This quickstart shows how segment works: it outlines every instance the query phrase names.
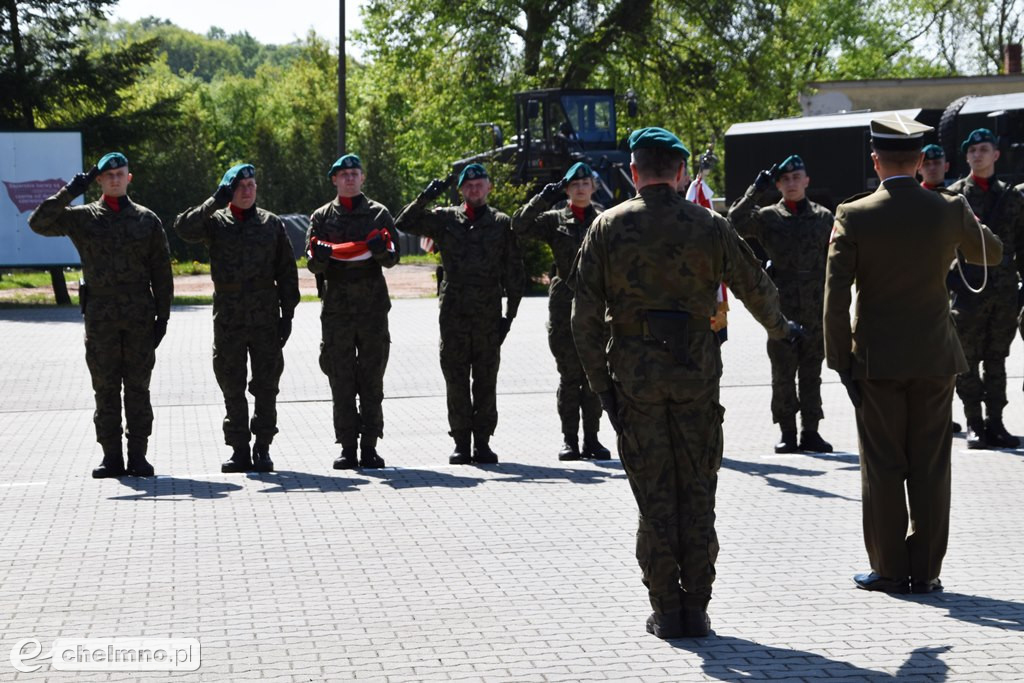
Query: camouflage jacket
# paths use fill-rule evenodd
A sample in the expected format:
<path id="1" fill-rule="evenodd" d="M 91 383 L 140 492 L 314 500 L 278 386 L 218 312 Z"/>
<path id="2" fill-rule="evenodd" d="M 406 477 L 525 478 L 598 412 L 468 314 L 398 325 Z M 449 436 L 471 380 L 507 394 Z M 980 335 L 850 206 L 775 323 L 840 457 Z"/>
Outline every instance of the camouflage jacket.
<path id="1" fill-rule="evenodd" d="M 211 276 L 215 286 L 213 316 L 218 323 L 230 325 L 266 325 L 280 317 L 291 319 L 300 299 L 297 270 L 293 253 L 283 222 L 274 214 L 255 206 L 244 212 L 242 221 L 237 220 L 229 207 L 220 208 L 212 197 L 200 205 L 189 209 L 177 216 L 174 227 L 182 239 L 189 242 L 202 242 L 209 248 Z"/>
<path id="2" fill-rule="evenodd" d="M 832 213 L 823 207 L 806 199 L 798 204 L 794 214 L 783 200 L 766 207 L 756 206 L 760 195 L 752 185 L 745 194 L 729 211 L 728 218 L 740 235 L 747 239 L 755 239 L 762 245 L 772 262 L 770 275 L 778 288 L 783 314 L 810 328 L 820 328 L 824 295 L 824 282 L 829 240 L 834 221 Z"/>
<path id="3" fill-rule="evenodd" d="M 306 237 L 307 251 L 312 238 L 336 244 L 366 241 L 368 234 L 374 230 L 386 229 L 390 234 L 394 248 L 358 261 L 318 260 L 311 255 L 307 263 L 308 269 L 319 277 L 322 283 L 323 308 L 325 313 L 358 314 L 375 311 L 386 312 L 390 310 L 391 304 L 382 267 L 390 268 L 399 263 L 398 238 L 393 219 L 387 208 L 361 194 L 354 202 L 351 211 L 342 206 L 337 198 L 316 210 L 312 215 Z"/>
<path id="4" fill-rule="evenodd" d="M 400 231 L 431 238 L 440 249 L 444 276 L 440 293 L 441 308 L 454 307 L 467 315 L 491 310 L 503 295 L 507 297 L 507 315 L 514 318 L 525 290 L 526 276 L 521 253 L 508 216 L 489 207 L 478 209 L 476 219 L 471 221 L 464 206 L 441 207 L 430 210 L 426 208 L 428 202 L 419 198 L 400 212 L 395 225 Z"/>
<path id="5" fill-rule="evenodd" d="M 780 311 L 777 290 L 750 249 L 724 218 L 685 199 L 666 183 L 643 187 L 637 196 L 600 214 L 590 229 L 574 265 L 575 293 L 572 326 L 579 356 L 594 392 L 609 390 L 612 379 L 635 388 L 647 383 L 660 384 L 692 380 L 717 380 L 722 368 L 718 341 L 708 322 L 717 310 L 717 291 L 724 280 L 773 339 L 786 337 L 787 321 Z M 648 311 L 689 312 L 688 353 L 693 362 L 691 368 L 677 363 L 659 345 L 651 344 L 634 332 L 621 332 L 623 326 L 635 328 L 645 322 Z M 612 327 L 612 339 L 606 348 L 609 321 Z"/>
<path id="6" fill-rule="evenodd" d="M 160 220 L 154 212 L 125 198 L 125 204 L 119 212 L 111 209 L 102 198 L 91 204 L 69 207 L 73 197 L 63 189 L 45 201 L 29 216 L 29 225 L 34 232 L 47 236 L 69 236 L 77 249 L 81 258 L 83 277 L 90 291 L 85 316 L 90 320 L 142 320 L 169 317 L 173 291 L 173 282 L 167 238 Z"/>
<path id="7" fill-rule="evenodd" d="M 550 203 L 538 194 L 512 215 L 512 229 L 518 235 L 535 238 L 546 242 L 551 248 L 555 262 L 555 269 L 549 285 L 550 306 L 563 305 L 567 307 L 571 305 L 573 293 L 566 280 L 584 238 L 590 226 L 603 209 L 593 204 L 586 208 L 582 222 L 578 221 L 569 204 L 560 209 L 549 211 Z"/>
<path id="8" fill-rule="evenodd" d="M 973 294 L 963 288 L 958 275 L 951 278 L 957 297 L 975 297 L 998 296 L 1006 299 L 1017 292 L 1018 274 L 1024 274 L 1024 195 L 1003 181 L 993 178 L 986 192 L 974 180 L 971 175 L 948 186 L 947 190 L 964 196 L 980 222 L 988 227 L 1003 242 L 1003 257 L 1000 264 L 988 267 L 988 284 L 981 294 Z M 961 264 L 965 277 L 976 287 L 981 284 L 984 274 L 981 266 L 968 264 L 961 257 Z"/>

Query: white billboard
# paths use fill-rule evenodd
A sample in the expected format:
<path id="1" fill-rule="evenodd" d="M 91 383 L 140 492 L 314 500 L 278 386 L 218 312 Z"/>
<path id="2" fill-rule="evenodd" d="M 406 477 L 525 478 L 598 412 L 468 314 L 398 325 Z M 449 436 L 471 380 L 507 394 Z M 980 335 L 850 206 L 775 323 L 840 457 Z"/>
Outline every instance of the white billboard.
<path id="1" fill-rule="evenodd" d="M 68 237 L 43 237 L 32 232 L 28 225 L 28 216 L 45 199 L 54 194 L 77 173 L 83 170 L 81 133 L 77 132 L 0 132 L 0 266 L 9 267 L 54 266 L 76 266 L 80 264 L 79 254 Z M 84 200 L 79 196 L 74 203 L 81 204 Z"/>

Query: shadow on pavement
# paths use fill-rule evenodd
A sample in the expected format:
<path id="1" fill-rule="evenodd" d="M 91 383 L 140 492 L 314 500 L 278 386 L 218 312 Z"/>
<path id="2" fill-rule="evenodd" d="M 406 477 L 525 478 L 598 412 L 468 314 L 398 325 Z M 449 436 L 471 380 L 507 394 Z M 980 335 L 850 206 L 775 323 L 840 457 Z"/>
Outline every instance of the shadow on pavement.
<path id="1" fill-rule="evenodd" d="M 722 681 L 757 681 L 784 678 L 788 680 L 823 679 L 839 679 L 853 681 L 887 681 L 902 680 L 912 676 L 920 680 L 943 681 L 948 675 L 948 666 L 938 656 L 950 650 L 950 646 L 924 647 L 914 650 L 895 674 L 860 667 L 843 661 L 831 659 L 815 653 L 766 645 L 747 640 L 725 636 L 703 640 L 681 639 L 668 642 L 674 647 L 695 653 L 701 657 L 703 673 L 711 679 Z"/>
<path id="2" fill-rule="evenodd" d="M 225 498 L 229 492 L 241 490 L 241 485 L 227 482 L 198 480 L 159 475 L 155 477 L 136 477 L 126 476 L 118 478 L 118 482 L 124 486 L 138 491 L 135 495 L 110 496 L 109 500 L 140 500 L 148 498 L 165 498 L 184 499 L 185 497 L 195 499 L 212 499 Z"/>
<path id="3" fill-rule="evenodd" d="M 381 480 L 384 484 L 395 489 L 422 488 L 468 488 L 476 486 L 483 482 L 482 478 L 457 475 L 442 471 L 423 469 L 387 468 L 375 470 L 362 470 L 361 475 Z M 474 468 L 468 465 L 464 471 L 471 474 Z"/>
<path id="4" fill-rule="evenodd" d="M 281 493 L 305 491 L 326 493 L 354 491 L 358 486 L 368 483 L 365 479 L 355 479 L 342 476 L 333 476 L 285 470 L 280 470 L 275 472 L 263 473 L 249 473 L 245 475 L 246 479 L 256 483 L 270 484 L 268 488 L 258 489 L 258 493 Z"/>
<path id="5" fill-rule="evenodd" d="M 547 467 L 510 463 L 497 466 L 488 466 L 490 470 L 511 475 L 495 480 L 501 482 L 538 481 L 561 481 L 580 484 L 591 484 L 600 483 L 612 479 L 626 479 L 625 473 L 613 473 L 607 470 L 587 469 L 578 469 L 566 467 Z M 621 471 L 621 462 L 617 469 Z M 614 461 L 605 461 L 609 463 Z"/>
<path id="6" fill-rule="evenodd" d="M 798 484 L 777 477 L 781 476 L 804 477 L 816 477 L 829 473 L 825 471 L 809 470 L 804 468 L 774 463 L 751 462 L 723 458 L 722 467 L 742 473 L 763 478 L 769 485 L 784 492 L 789 493 L 825 498 L 836 498 L 853 501 L 859 500 L 834 493 Z"/>
<path id="7" fill-rule="evenodd" d="M 946 609 L 950 618 L 977 625 L 1012 631 L 1024 631 L 1024 603 L 996 599 L 944 591 L 940 593 L 934 593 L 923 595 L 895 595 L 897 598 L 941 609 Z"/>

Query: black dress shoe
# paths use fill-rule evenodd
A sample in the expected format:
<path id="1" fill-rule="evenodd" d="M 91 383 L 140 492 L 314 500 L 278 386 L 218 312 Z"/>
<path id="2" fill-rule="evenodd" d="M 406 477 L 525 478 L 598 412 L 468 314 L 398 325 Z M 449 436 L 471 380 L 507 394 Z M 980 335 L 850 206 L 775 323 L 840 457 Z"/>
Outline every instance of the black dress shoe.
<path id="1" fill-rule="evenodd" d="M 911 581 L 911 593 L 918 594 L 924 594 L 943 591 L 943 587 L 939 578 L 935 578 L 927 581 Z"/>
<path id="2" fill-rule="evenodd" d="M 797 435 L 795 430 L 792 431 L 786 430 L 782 432 L 780 442 L 773 447 L 776 454 L 795 453 L 801 452 L 797 440 Z"/>
<path id="3" fill-rule="evenodd" d="M 872 571 L 873 572 L 854 575 L 853 579 L 857 587 L 864 590 L 873 591 L 877 591 L 896 594 L 904 594 L 908 592 L 910 583 L 906 580 L 900 580 L 884 577 Z"/>

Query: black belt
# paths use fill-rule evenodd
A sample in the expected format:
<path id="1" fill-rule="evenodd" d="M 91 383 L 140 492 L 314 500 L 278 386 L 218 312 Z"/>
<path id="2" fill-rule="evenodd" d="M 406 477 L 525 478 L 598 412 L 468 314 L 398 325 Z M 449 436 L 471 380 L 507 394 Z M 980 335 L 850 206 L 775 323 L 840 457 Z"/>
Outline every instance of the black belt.
<path id="1" fill-rule="evenodd" d="M 240 282 L 214 282 L 215 292 L 230 293 L 240 292 L 244 290 L 249 291 L 273 289 L 276 288 L 276 282 L 272 279 L 253 279 Z"/>
<path id="2" fill-rule="evenodd" d="M 132 283 L 130 284 L 124 284 L 109 286 L 100 286 L 88 285 L 88 292 L 89 296 L 112 296 L 124 294 L 146 294 L 150 293 L 150 288 L 149 283 Z"/>
<path id="3" fill-rule="evenodd" d="M 647 339 L 653 340 L 647 321 L 635 323 L 611 323 L 612 336 L 620 338 L 625 337 L 643 337 Z M 710 317 L 706 318 L 701 317 L 695 318 L 691 317 L 688 323 L 693 329 L 706 330 L 710 330 Z"/>
<path id="4" fill-rule="evenodd" d="M 325 275 L 325 279 L 330 282 L 348 282 L 361 280 L 370 278 L 382 274 L 379 268 L 342 268 L 329 269 Z"/>

